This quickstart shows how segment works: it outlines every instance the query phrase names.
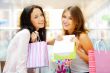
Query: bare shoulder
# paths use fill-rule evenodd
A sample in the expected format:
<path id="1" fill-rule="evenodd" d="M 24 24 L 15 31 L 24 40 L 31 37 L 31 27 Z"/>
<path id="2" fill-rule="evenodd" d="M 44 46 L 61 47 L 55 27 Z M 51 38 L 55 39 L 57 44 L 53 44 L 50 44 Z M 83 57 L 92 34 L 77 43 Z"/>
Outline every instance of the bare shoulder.
<path id="1" fill-rule="evenodd" d="M 81 33 L 79 37 L 80 40 L 89 39 L 88 34 L 86 33 Z"/>
<path id="2" fill-rule="evenodd" d="M 79 39 L 80 43 L 83 48 L 84 49 L 89 50 L 93 48 L 93 45 L 87 33 L 81 33 Z"/>
<path id="3" fill-rule="evenodd" d="M 81 33 L 79 37 L 79 41 L 82 43 L 91 43 L 91 41 L 87 33 Z"/>

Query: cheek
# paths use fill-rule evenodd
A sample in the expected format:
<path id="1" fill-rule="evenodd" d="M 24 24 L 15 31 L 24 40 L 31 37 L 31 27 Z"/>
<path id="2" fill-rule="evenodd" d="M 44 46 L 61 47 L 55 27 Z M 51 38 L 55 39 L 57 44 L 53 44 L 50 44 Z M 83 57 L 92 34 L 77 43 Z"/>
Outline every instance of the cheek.
<path id="1" fill-rule="evenodd" d="M 44 16 L 41 16 L 39 20 L 39 22 L 44 22 L 45 18 L 44 20 Z"/>
<path id="2" fill-rule="evenodd" d="M 71 27 L 75 27 L 75 23 L 71 20 L 69 22 L 71 26 Z"/>
<path id="3" fill-rule="evenodd" d="M 67 19 L 63 18 L 62 20 L 62 24 L 63 22 L 64 24 L 68 22 Z"/>
<path id="4" fill-rule="evenodd" d="M 71 29 L 75 29 L 75 24 L 72 24 L 71 27 Z"/>
<path id="5" fill-rule="evenodd" d="M 39 26 L 38 25 L 38 21 L 37 20 L 33 20 L 35 21 L 32 21 L 32 23 L 34 26 L 35 27 Z"/>
<path id="6" fill-rule="evenodd" d="M 43 19 L 42 17 L 43 21 L 45 21 L 44 16 Z"/>

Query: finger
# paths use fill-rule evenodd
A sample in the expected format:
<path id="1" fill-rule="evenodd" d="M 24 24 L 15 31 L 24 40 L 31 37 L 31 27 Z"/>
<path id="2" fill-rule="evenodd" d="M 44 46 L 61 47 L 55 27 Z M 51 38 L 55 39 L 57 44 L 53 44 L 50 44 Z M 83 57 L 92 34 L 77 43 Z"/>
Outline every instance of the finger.
<path id="1" fill-rule="evenodd" d="M 59 41 L 63 40 L 63 36 L 62 35 L 58 35 L 54 38 Z"/>
<path id="2" fill-rule="evenodd" d="M 36 37 L 37 39 L 37 35 L 34 31 L 32 35 Z"/>
<path id="3" fill-rule="evenodd" d="M 37 35 L 38 35 L 38 32 L 36 31 L 33 32 Z"/>
<path id="4" fill-rule="evenodd" d="M 31 37 L 31 41 L 34 42 L 37 40 L 37 35 L 33 32 L 32 31 Z"/>
<path id="5" fill-rule="evenodd" d="M 31 39 L 33 39 L 37 38 L 35 34 L 32 34 L 31 37 Z"/>
<path id="6" fill-rule="evenodd" d="M 38 32 L 33 31 L 32 34 L 36 34 Z"/>

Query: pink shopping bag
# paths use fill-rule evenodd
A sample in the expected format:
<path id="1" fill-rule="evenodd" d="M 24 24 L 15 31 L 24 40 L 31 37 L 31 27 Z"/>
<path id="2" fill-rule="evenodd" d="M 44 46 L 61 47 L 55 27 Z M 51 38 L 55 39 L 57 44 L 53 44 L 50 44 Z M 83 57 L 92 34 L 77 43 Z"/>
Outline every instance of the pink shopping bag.
<path id="1" fill-rule="evenodd" d="M 47 44 L 46 42 L 42 41 L 38 42 L 32 43 L 29 44 L 28 52 L 27 63 L 27 68 L 31 68 L 44 67 L 49 65 L 48 55 Z"/>
<path id="2" fill-rule="evenodd" d="M 107 51 L 103 50 L 99 50 L 101 51 L 95 50 L 94 53 L 92 52 L 93 53 L 89 53 L 89 66 L 90 73 L 106 73 L 110 73 L 110 50 L 105 50 Z M 92 54 L 92 56 L 90 56 L 90 54 Z M 94 55 L 94 56 L 93 57 L 93 55 Z M 95 71 L 96 71 L 97 72 L 95 72 Z"/>
<path id="3" fill-rule="evenodd" d="M 96 67 L 95 58 L 94 54 L 95 56 L 94 51 L 90 50 L 88 54 L 89 58 L 89 73 L 96 73 Z"/>
<path id="4" fill-rule="evenodd" d="M 95 51 L 95 55 L 96 67 L 96 73 L 110 73 L 110 51 L 109 50 L 103 51 L 105 50 L 101 50 L 99 51 Z"/>

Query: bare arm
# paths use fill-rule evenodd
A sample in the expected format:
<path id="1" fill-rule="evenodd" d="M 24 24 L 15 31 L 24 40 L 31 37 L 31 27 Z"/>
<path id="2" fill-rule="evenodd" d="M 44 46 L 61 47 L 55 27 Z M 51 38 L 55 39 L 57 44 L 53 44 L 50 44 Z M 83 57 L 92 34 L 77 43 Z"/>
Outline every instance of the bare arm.
<path id="1" fill-rule="evenodd" d="M 89 52 L 89 50 L 93 50 L 93 45 L 90 39 L 87 34 L 84 33 L 81 34 L 79 38 L 80 46 L 78 49 L 77 52 L 81 58 L 84 60 L 85 62 L 88 63 L 88 60 L 90 60 L 88 59 L 88 52 Z M 84 52 L 82 51 L 83 48 Z M 84 53 L 84 52 L 86 52 Z"/>

